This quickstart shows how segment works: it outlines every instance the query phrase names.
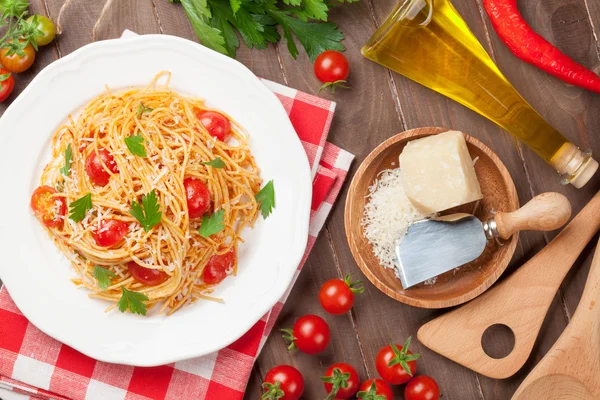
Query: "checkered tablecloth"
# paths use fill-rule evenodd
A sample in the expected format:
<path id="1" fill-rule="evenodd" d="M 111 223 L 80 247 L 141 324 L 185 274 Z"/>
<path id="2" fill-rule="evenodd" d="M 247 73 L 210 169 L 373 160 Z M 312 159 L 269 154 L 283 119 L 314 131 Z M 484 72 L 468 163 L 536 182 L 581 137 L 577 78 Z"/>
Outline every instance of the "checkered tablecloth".
<path id="1" fill-rule="evenodd" d="M 22 315 L 4 287 L 0 290 L 0 399 L 4 390 L 12 390 L 33 398 L 56 399 L 114 400 L 121 399 L 207 399 L 232 400 L 241 399 L 255 360 L 270 333 L 290 291 L 240 339 L 216 353 L 163 366 L 146 368 L 104 363 L 90 358 L 42 333 Z M 275 93 L 283 105 L 306 151 L 313 175 L 313 193 L 308 244 L 303 258 L 294 277 L 290 290 L 319 234 L 345 180 L 353 155 L 326 141 L 335 108 L 334 103 L 263 79 L 264 84 Z"/>

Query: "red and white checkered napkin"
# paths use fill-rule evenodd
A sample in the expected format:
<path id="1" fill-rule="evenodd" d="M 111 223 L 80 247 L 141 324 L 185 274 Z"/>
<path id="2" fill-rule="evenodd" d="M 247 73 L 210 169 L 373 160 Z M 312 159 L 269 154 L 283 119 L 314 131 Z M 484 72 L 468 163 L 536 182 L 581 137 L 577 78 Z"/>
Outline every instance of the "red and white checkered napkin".
<path id="1" fill-rule="evenodd" d="M 0 292 L 0 399 L 2 389 L 16 391 L 36 398 L 102 400 L 125 399 L 187 399 L 232 400 L 241 399 L 254 363 L 280 312 L 289 292 L 240 339 L 224 349 L 206 356 L 157 367 L 145 368 L 103 363 L 90 358 L 42 333 L 21 314 L 4 287 Z M 326 141 L 335 107 L 334 103 L 263 79 L 264 84 L 274 92 L 282 103 L 306 151 L 314 177 L 312 205 L 308 244 L 302 261 L 294 278 L 295 281 L 328 215 L 346 177 L 353 155 Z"/>

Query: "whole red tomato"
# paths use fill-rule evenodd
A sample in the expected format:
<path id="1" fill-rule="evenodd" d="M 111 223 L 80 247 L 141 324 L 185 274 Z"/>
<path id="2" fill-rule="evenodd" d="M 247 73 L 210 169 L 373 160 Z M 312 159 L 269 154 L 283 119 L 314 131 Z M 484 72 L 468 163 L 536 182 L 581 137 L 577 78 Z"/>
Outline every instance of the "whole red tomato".
<path id="1" fill-rule="evenodd" d="M 15 84 L 13 75 L 8 71 L 6 69 L 0 68 L 0 102 L 6 100 L 13 90 Z"/>
<path id="2" fill-rule="evenodd" d="M 289 350 L 293 352 L 296 348 L 307 354 L 316 354 L 322 352 L 328 345 L 330 337 L 330 331 L 328 325 L 321 317 L 314 315 L 307 315 L 298 319 L 295 323 L 292 329 L 282 329 L 284 339 L 290 341 Z"/>
<path id="3" fill-rule="evenodd" d="M 360 382 L 358 375 L 353 367 L 346 363 L 336 363 L 327 369 L 325 375 L 321 378 L 324 382 L 325 388 L 328 394 L 327 400 L 334 399 L 347 399 L 352 397 L 358 391 Z"/>
<path id="4" fill-rule="evenodd" d="M 287 365 L 278 365 L 273 368 L 266 374 L 263 386 L 265 392 L 262 397 L 263 400 L 297 400 L 301 397 L 304 390 L 304 380 L 300 372 L 294 367 Z"/>
<path id="5" fill-rule="evenodd" d="M 404 394 L 406 400 L 438 400 L 440 396 L 440 392 L 439 387 L 434 379 L 428 376 L 423 375 L 412 378 L 406 386 Z"/>
<path id="6" fill-rule="evenodd" d="M 316 59 L 314 65 L 314 74 L 324 85 L 320 88 L 319 92 L 329 87 L 330 87 L 333 93 L 337 86 L 344 87 L 349 74 L 349 64 L 346 58 L 342 53 L 332 50 L 327 50 L 319 55 Z"/>
<path id="7" fill-rule="evenodd" d="M 354 294 L 364 292 L 364 287 L 355 287 L 362 283 L 361 281 L 351 282 L 350 275 L 349 273 L 343 280 L 339 279 L 332 279 L 324 283 L 320 289 L 319 294 L 319 300 L 323 308 L 330 314 L 339 315 L 346 313 L 351 309 L 354 303 Z"/>
<path id="8" fill-rule="evenodd" d="M 389 384 L 384 381 L 380 379 L 370 379 L 362 383 L 357 394 L 357 398 L 365 400 L 393 400 L 393 393 L 391 388 Z"/>
<path id="9" fill-rule="evenodd" d="M 403 346 L 396 345 L 392 343 L 382 348 L 376 356 L 376 368 L 381 377 L 387 382 L 393 385 L 398 385 L 403 384 L 409 381 L 416 371 L 416 361 L 420 356 L 420 354 L 413 354 L 408 350 L 411 340 L 410 336 L 406 341 Z"/>

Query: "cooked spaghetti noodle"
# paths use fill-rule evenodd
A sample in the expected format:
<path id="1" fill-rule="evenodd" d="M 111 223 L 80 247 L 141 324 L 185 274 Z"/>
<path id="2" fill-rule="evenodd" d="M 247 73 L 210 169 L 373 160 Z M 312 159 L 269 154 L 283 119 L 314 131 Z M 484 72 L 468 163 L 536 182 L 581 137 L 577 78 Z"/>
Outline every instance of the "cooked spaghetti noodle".
<path id="1" fill-rule="evenodd" d="M 230 137 L 224 141 L 212 137 L 197 115 L 208 109 L 202 100 L 182 96 L 168 89 L 170 73 L 161 71 L 147 88 L 114 93 L 109 89 L 88 103 L 81 114 L 57 130 L 52 139 L 52 159 L 42 173 L 41 184 L 57 189 L 52 198 L 63 198 L 69 206 L 87 194 L 91 194 L 92 207 L 78 223 L 65 214 L 63 223 L 49 229 L 57 245 L 71 262 L 78 275 L 74 282 L 94 292 L 91 296 L 117 303 L 126 289 L 143 294 L 149 299 L 143 302 L 149 308 L 161 303 L 160 310 L 171 314 L 186 304 L 202 299 L 214 299 L 210 295 L 215 285 L 206 283 L 203 278 L 204 269 L 213 256 L 233 253 L 233 262 L 225 273 L 235 274 L 237 267 L 237 244 L 243 240 L 239 235 L 243 228 L 254 224 L 259 212 L 259 205 L 255 197 L 262 183 L 259 170 L 249 149 L 248 138 L 243 128 L 225 114 L 231 125 Z M 198 228 L 204 223 L 202 218 L 190 218 L 184 181 L 189 178 L 200 180 L 208 189 L 211 198 L 207 217 L 223 209 L 222 231 L 203 237 Z M 155 192 L 162 215 L 159 222 L 146 231 L 131 212 L 133 203 L 140 202 L 151 190 Z M 118 244 L 108 247 L 99 245 L 95 237 L 109 219 L 127 223 L 126 233 Z M 101 166 L 110 179 L 106 185 L 95 184 L 89 176 L 86 163 L 92 155 L 96 157 L 105 149 L 114 159 L 116 170 L 103 160 Z M 152 286 L 140 282 L 130 272 L 128 266 L 133 261 L 140 267 L 158 271 L 164 280 Z M 134 155 L 125 143 L 125 138 L 141 134 L 146 156 Z M 94 273 L 97 265 L 109 271 L 110 281 L 104 291 Z M 65 175 L 64 170 L 69 145 L 72 150 L 71 170 Z M 221 167 L 202 164 L 218 158 L 225 164 Z M 157 82 L 162 77 L 167 79 L 164 85 Z"/>

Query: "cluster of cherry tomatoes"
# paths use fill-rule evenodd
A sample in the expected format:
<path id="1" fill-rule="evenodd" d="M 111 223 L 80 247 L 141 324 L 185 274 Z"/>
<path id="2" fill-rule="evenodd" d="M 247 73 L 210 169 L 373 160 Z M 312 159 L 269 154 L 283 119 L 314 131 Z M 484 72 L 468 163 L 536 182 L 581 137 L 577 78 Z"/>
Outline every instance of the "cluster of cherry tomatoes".
<path id="1" fill-rule="evenodd" d="M 428 376 L 415 376 L 419 354 L 413 354 L 409 349 L 411 338 L 409 337 L 403 345 L 391 343 L 380 350 L 376 357 L 376 369 L 382 379 L 371 379 L 361 382 L 356 370 L 348 363 L 336 363 L 330 366 L 322 377 L 325 389 L 328 393 L 327 400 L 349 399 L 356 395 L 359 399 L 370 400 L 393 400 L 392 385 L 406 385 L 404 392 L 404 400 L 439 400 L 440 390 L 435 380 Z M 330 330 L 326 322 L 318 315 L 306 315 L 297 320 L 292 329 L 283 329 L 285 339 L 290 342 L 288 349 L 293 350 L 297 349 L 307 354 L 317 354 L 325 350 L 330 340 Z M 279 365 L 270 370 L 265 377 L 263 399 L 274 400 L 299 400 L 304 390 L 304 380 L 301 373 L 294 367 L 287 365 Z M 349 275 L 342 279 L 333 279 L 324 283 L 319 292 L 319 300 L 324 310 L 333 315 L 340 315 L 349 311 L 353 306 L 355 293 L 361 293 L 364 289 L 358 285 L 362 282 L 352 282 Z"/>
<path id="2" fill-rule="evenodd" d="M 50 43 L 55 38 L 56 32 L 54 23 L 47 17 L 40 15 L 33 15 L 25 20 L 20 20 L 19 26 L 23 34 L 21 37 L 15 37 L 6 42 L 3 42 L 0 51 L 0 63 L 2 66 L 0 69 L 0 102 L 4 101 L 12 93 L 15 84 L 13 74 L 24 72 L 32 66 L 35 60 L 36 52 L 40 46 L 44 46 Z"/>

